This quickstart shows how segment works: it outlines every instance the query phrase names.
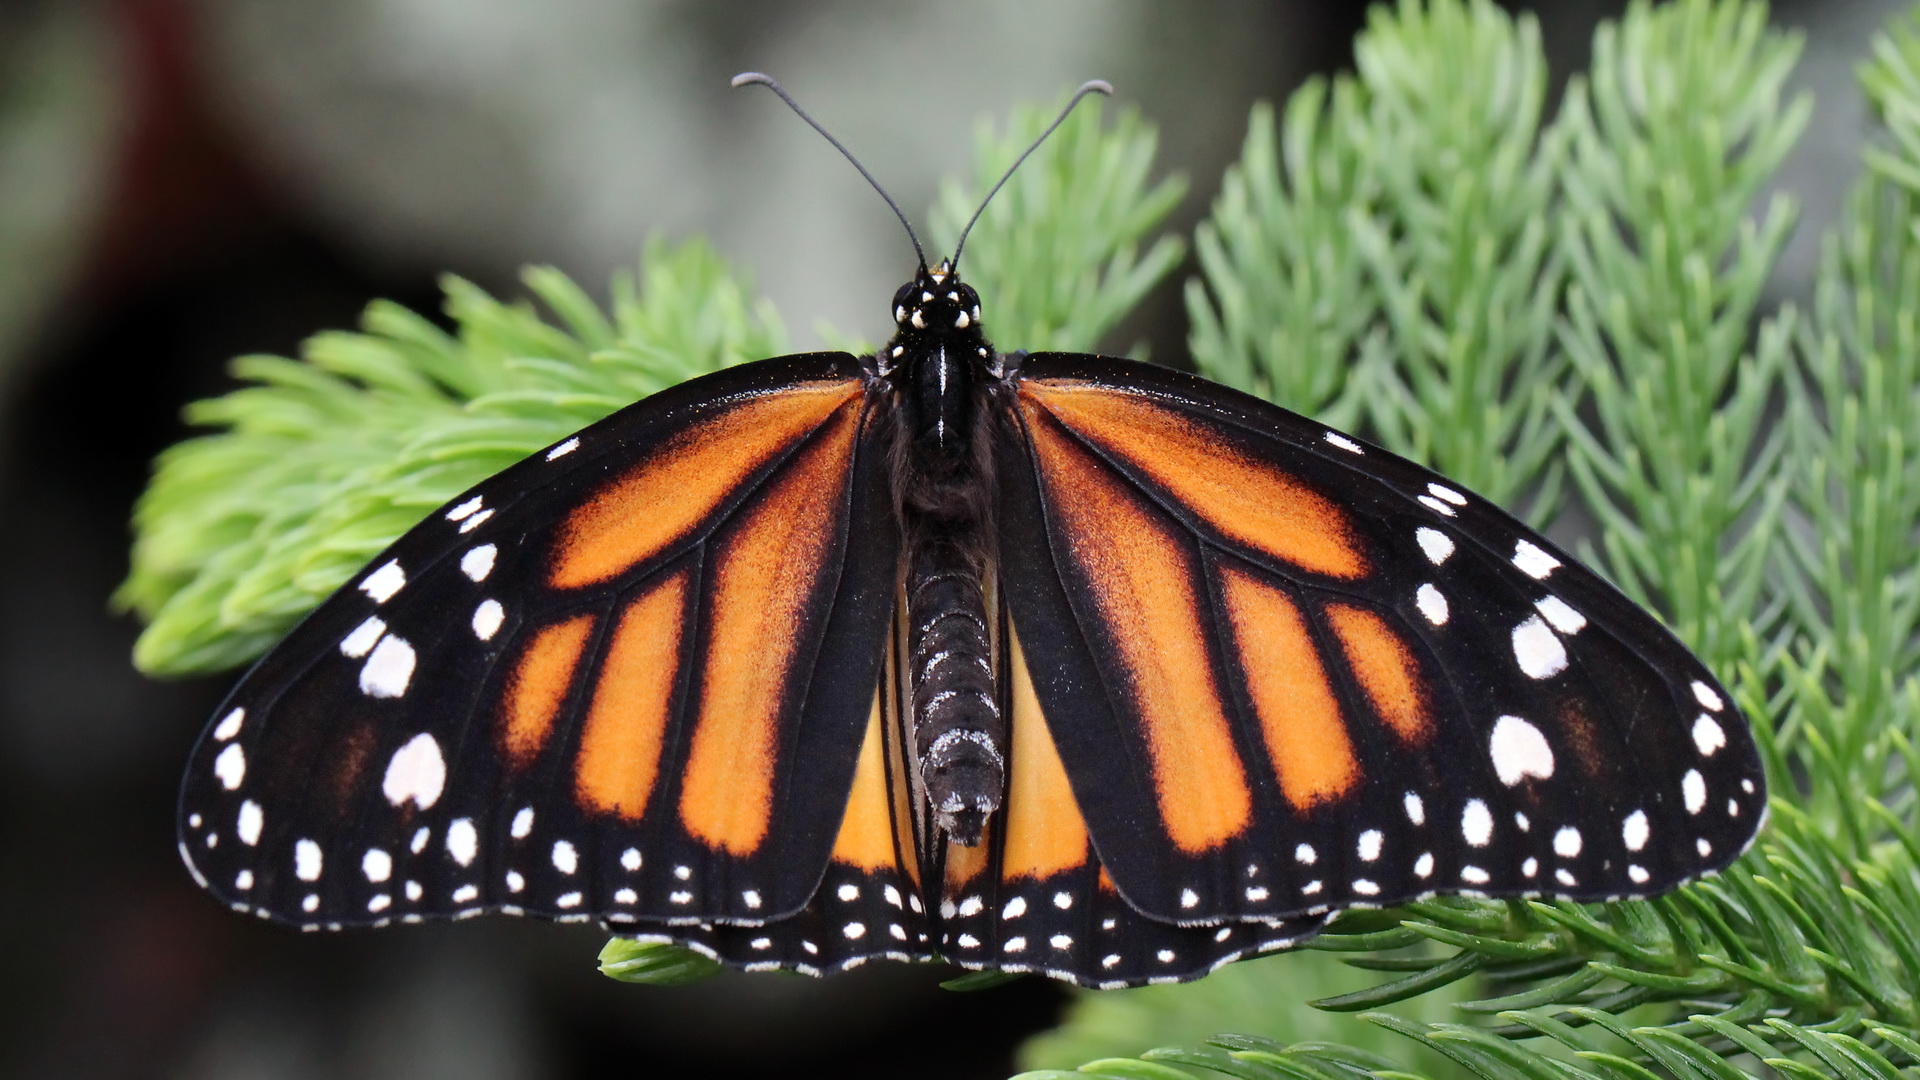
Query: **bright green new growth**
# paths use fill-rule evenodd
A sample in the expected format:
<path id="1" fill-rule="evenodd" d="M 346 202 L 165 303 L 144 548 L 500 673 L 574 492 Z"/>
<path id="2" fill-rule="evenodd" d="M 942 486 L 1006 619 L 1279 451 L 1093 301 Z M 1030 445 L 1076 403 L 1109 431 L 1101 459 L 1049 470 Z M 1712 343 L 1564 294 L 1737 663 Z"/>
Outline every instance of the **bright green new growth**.
<path id="1" fill-rule="evenodd" d="M 1598 525 L 1593 561 L 1657 611 L 1734 687 L 1762 742 L 1777 798 L 1762 842 L 1728 873 L 1656 900 L 1599 905 L 1445 899 L 1345 917 L 1306 951 L 1230 967 L 1200 983 L 1079 996 L 1064 1026 L 1028 1046 L 1030 1067 L 1086 1064 L 1075 1075 L 1324 1080 L 1478 1075 L 1493 1080 L 1732 1080 L 1744 1076 L 1911 1078 L 1920 1059 L 1920 732 L 1920 55 L 1920 21 L 1903 22 L 1878 42 L 1862 81 L 1887 130 L 1827 251 L 1810 315 L 1763 311 L 1763 290 L 1793 217 L 1785 197 L 1753 205 L 1806 121 L 1807 103 L 1782 99 L 1797 47 L 1753 2 L 1697 0 L 1634 8 L 1596 37 L 1592 69 L 1550 110 L 1538 30 L 1480 0 L 1408 0 L 1377 12 L 1356 48 L 1357 74 L 1305 87 L 1282 110 L 1255 109 L 1244 153 L 1195 239 L 1200 278 L 1187 284 L 1194 359 L 1208 375 L 1365 433 L 1545 522 L 1572 500 Z M 778 326 L 701 246 L 649 251 L 636 289 L 618 281 L 610 319 L 555 271 L 528 275 L 549 316 L 448 283 L 452 336 L 389 304 L 370 308 L 364 333 L 320 335 L 297 361 L 250 357 L 239 372 L 259 385 L 195 407 L 194 418 L 226 430 L 170 450 L 139 512 L 135 570 L 120 597 L 153 621 L 137 656 L 148 671 L 229 667 L 258 653 L 388 540 L 472 482 L 643 394 L 714 367 L 780 351 Z M 1093 348 L 1181 258 L 1179 240 L 1154 234 L 1182 187 L 1152 180 L 1153 130 L 1129 112 L 1104 132 L 1093 109 L 1071 121 L 1002 194 L 969 241 L 964 271 L 986 300 L 989 333 L 1005 348 Z M 611 941 L 600 958 L 608 976 L 657 984 L 697 978 L 713 965 L 681 950 Z M 984 190 L 1050 114 L 1032 110 L 980 135 L 975 191 Z M 952 186 L 936 211 L 935 239 L 949 245 L 974 202 Z"/>

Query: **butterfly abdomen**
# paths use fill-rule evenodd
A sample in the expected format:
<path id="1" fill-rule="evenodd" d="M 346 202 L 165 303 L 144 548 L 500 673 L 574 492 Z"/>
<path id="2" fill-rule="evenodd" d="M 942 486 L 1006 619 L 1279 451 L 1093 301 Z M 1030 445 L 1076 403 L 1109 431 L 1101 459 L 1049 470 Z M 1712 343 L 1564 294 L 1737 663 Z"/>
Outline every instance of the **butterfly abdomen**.
<path id="1" fill-rule="evenodd" d="M 913 553 L 907 585 L 913 743 L 920 775 L 940 827 L 959 844 L 977 844 L 987 818 L 1000 806 L 1005 780 L 1005 725 L 997 700 L 980 569 L 962 545 L 947 536 L 926 537 Z"/>

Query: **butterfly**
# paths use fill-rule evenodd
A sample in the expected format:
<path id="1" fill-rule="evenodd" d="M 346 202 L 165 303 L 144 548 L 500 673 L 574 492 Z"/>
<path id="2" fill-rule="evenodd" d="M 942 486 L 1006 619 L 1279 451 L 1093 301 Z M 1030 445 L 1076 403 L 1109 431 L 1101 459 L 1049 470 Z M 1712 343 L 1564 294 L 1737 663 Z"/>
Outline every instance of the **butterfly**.
<path id="1" fill-rule="evenodd" d="M 194 749 L 180 799 L 179 850 L 199 884 L 238 910 L 312 930 L 500 913 L 602 923 L 623 935 L 687 946 L 737 967 L 823 973 L 881 957 L 1035 973 L 1102 988 L 1198 978 L 1228 961 L 1296 946 L 1338 912 L 1448 893 L 1594 900 L 1654 894 L 1726 866 L 1750 844 L 1767 812 L 1762 769 L 1748 728 L 1720 683 L 1651 615 L 1501 508 L 1386 450 L 1236 391 L 1166 368 L 1093 354 L 998 352 L 985 337 L 980 299 L 958 272 L 955 256 L 918 272 L 893 298 L 894 337 L 872 356 L 822 351 L 746 363 L 650 396 L 499 473 L 428 516 L 309 616 L 237 684 Z"/>

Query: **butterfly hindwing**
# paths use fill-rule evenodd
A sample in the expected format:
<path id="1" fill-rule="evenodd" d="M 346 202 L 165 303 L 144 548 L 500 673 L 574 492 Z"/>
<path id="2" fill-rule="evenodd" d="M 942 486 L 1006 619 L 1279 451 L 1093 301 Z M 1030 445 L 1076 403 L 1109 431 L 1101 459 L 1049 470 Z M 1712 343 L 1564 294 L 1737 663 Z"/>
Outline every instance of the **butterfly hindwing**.
<path id="1" fill-rule="evenodd" d="M 499 910 L 566 918 L 638 918 L 687 924 L 766 921 L 793 913 L 810 900 L 828 864 L 869 723 L 891 606 L 898 542 L 860 364 L 846 354 L 812 354 L 743 365 L 658 394 L 497 475 L 425 519 L 303 623 L 237 687 L 195 752 L 181 800 L 181 850 L 207 886 L 234 906 L 299 925 L 348 925 Z"/>
<path id="2" fill-rule="evenodd" d="M 1221 922 L 1216 925 L 1182 926 L 1144 916 L 1121 896 L 1093 850 L 1088 829 L 1036 691 L 1024 650 L 1015 634 L 1006 660 L 1009 781 L 1002 815 L 977 848 L 948 845 L 940 855 L 939 930 L 943 957 L 968 968 L 1039 972 L 1085 986 L 1106 989 L 1192 979 L 1233 960 L 1285 949 L 1319 931 L 1325 916 Z"/>
<path id="3" fill-rule="evenodd" d="M 706 923 L 668 927 L 635 926 L 623 915 L 608 920 L 611 927 L 638 940 L 681 945 L 750 971 L 782 969 L 818 975 L 879 958 L 908 961 L 935 959 L 928 912 L 919 897 L 917 857 L 914 852 L 909 787 L 897 732 L 901 730 L 891 704 L 899 698 L 884 688 L 877 693 L 862 740 L 850 792 L 825 875 L 810 902 L 798 912 L 768 925 L 749 926 Z"/>
<path id="4" fill-rule="evenodd" d="M 1592 898 L 1656 892 L 1727 864 L 1746 846 L 1765 807 L 1751 739 L 1723 689 L 1658 622 L 1525 526 L 1425 469 L 1250 397 L 1166 369 L 1090 356 L 1036 353 L 1020 365 L 1010 420 L 1001 430 L 1001 556 L 1014 625 L 1034 660 L 1035 682 L 1098 852 L 1127 901 L 1158 920 L 1199 923 L 1390 903 L 1438 891 Z"/>

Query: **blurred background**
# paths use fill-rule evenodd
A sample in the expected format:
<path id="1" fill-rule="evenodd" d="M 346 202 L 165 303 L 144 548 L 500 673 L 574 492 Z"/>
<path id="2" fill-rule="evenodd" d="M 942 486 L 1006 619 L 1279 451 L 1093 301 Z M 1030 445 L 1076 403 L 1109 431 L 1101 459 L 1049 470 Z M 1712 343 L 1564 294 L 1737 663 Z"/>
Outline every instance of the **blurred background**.
<path id="1" fill-rule="evenodd" d="M 965 3 L 607 0 L 10 0 L 0 7 L 0 950 L 10 970 L 0 1014 L 0 1074 L 27 1077 L 547 1079 L 694 1070 L 711 1078 L 826 1065 L 841 1077 L 888 1076 L 1003 1077 L 1021 1038 L 1054 1024 L 1066 995 L 1041 979 L 968 995 L 937 988 L 954 971 L 876 964 L 827 980 L 729 975 L 679 990 L 618 985 L 596 973 L 597 930 L 491 920 L 340 936 L 303 936 L 232 915 L 195 890 L 172 850 L 173 805 L 181 762 L 228 680 L 153 683 L 129 667 L 135 625 L 106 601 L 126 570 L 127 517 L 157 451 L 188 434 L 178 415 L 185 402 L 231 389 L 224 365 L 242 352 L 292 353 L 310 332 L 349 325 L 374 296 L 437 314 L 436 274 L 450 270 L 510 296 L 522 263 L 554 263 L 594 292 L 652 236 L 705 235 L 779 307 L 798 347 L 817 345 L 824 326 L 877 341 L 887 333 L 885 303 L 912 263 L 893 218 L 836 154 L 766 94 L 729 92 L 726 79 L 743 68 L 773 72 L 919 216 L 945 176 L 969 175 L 975 121 L 1102 76 L 1162 128 L 1162 166 L 1193 181 L 1176 229 L 1204 215 L 1256 99 L 1280 100 L 1309 75 L 1343 69 L 1366 5 L 1314 0 L 985 0 Z M 1905 5 L 1888 0 L 1781 0 L 1772 14 L 1808 35 L 1798 83 L 1817 94 L 1817 114 L 1782 182 L 1802 198 L 1803 220 L 1775 288 L 1790 299 L 1811 279 L 1818 229 L 1838 211 L 1869 122 L 1851 80 L 1871 33 Z M 1542 0 L 1536 7 L 1557 82 L 1584 66 L 1594 24 L 1625 6 L 1602 0 Z M 1123 332 L 1180 363 L 1185 330 L 1176 277 Z"/>

